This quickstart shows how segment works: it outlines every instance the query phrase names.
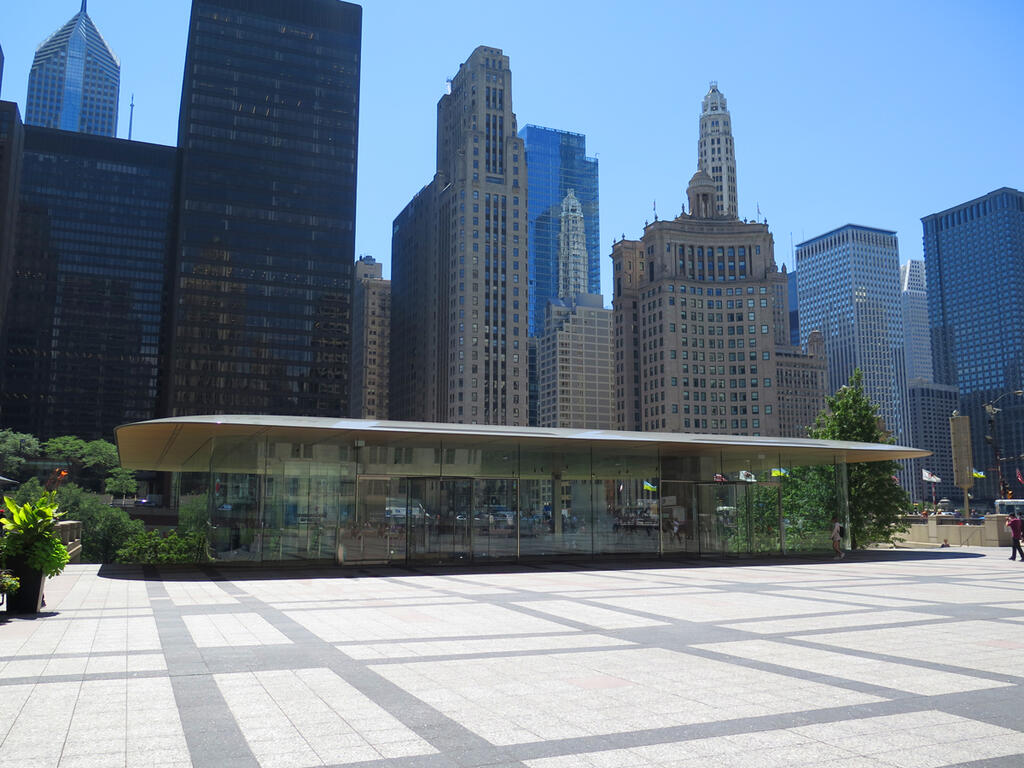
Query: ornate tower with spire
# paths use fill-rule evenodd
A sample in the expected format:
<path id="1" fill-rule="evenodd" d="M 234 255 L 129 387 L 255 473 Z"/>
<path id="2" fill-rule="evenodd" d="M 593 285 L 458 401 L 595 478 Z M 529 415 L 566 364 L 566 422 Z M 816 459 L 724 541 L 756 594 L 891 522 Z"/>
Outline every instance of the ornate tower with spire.
<path id="1" fill-rule="evenodd" d="M 82 0 L 80 11 L 37 48 L 30 73 L 26 106 L 26 124 L 112 137 L 116 135 L 119 93 L 120 62 L 88 15 L 86 0 Z"/>
<path id="2" fill-rule="evenodd" d="M 587 294 L 587 254 L 584 221 L 582 205 L 575 195 L 575 190 L 570 189 L 562 203 L 560 221 L 559 248 L 559 298 L 570 300 L 581 294 Z"/>
<path id="3" fill-rule="evenodd" d="M 711 81 L 709 90 L 703 100 L 700 121 L 698 152 L 698 169 L 708 174 L 715 185 L 714 209 L 717 216 L 726 216 L 734 219 L 738 218 L 738 210 L 735 155 L 731 127 L 731 120 L 725 96 L 720 92 L 716 81 Z"/>

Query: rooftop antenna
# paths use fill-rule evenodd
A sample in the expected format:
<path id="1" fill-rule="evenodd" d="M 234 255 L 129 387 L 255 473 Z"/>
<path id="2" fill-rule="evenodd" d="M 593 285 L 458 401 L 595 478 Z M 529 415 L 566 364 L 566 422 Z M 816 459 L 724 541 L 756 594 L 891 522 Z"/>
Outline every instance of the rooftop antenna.
<path id="1" fill-rule="evenodd" d="M 134 94 L 131 95 L 130 112 L 129 125 L 128 138 L 129 142 L 132 138 L 133 117 L 134 109 Z M 83 6 L 85 1 L 83 0 Z"/>
<path id="2" fill-rule="evenodd" d="M 87 13 L 87 0 L 82 0 L 81 9 L 80 13 L 85 14 Z"/>

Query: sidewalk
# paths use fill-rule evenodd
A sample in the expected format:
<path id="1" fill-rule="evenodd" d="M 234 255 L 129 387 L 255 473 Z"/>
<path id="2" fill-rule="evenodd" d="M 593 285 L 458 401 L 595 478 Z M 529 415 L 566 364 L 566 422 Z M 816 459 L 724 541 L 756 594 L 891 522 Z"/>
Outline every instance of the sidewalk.
<path id="1" fill-rule="evenodd" d="M 1021 696 L 1024 679 L 1024 568 L 999 549 L 856 552 L 843 561 L 748 561 L 730 565 L 675 566 L 643 564 L 420 570 L 164 570 L 76 565 L 47 584 L 48 613 L 33 619 L 0 617 L 0 768 L 251 767 L 276 768 L 330 765 L 418 768 L 495 766 L 665 768 L 806 766 L 816 768 L 1020 767 L 1024 762 Z"/>

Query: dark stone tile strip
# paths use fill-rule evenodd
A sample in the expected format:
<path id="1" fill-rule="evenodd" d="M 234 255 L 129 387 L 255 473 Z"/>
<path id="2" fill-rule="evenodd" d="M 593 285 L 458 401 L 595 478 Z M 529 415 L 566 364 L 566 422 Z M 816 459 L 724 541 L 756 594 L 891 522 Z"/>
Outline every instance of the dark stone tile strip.
<path id="1" fill-rule="evenodd" d="M 171 684 L 189 752 L 194 768 L 260 768 L 217 686 L 205 662 L 182 621 L 181 616 L 170 601 L 159 600 L 168 596 L 163 582 L 150 578 L 147 572 L 147 588 L 170 677 Z"/>

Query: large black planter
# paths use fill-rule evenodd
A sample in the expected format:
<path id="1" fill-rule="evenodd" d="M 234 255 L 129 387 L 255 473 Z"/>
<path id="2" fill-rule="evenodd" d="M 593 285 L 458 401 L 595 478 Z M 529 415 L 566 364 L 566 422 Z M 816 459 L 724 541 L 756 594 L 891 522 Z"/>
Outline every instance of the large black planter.
<path id="1" fill-rule="evenodd" d="M 7 607 L 8 613 L 30 614 L 39 612 L 41 608 L 45 578 L 44 572 L 30 567 L 19 557 L 8 557 L 7 567 L 20 581 L 19 589 L 12 594 L 7 594 Z"/>

